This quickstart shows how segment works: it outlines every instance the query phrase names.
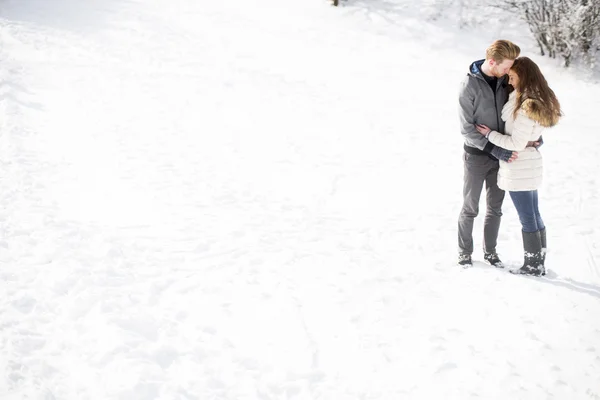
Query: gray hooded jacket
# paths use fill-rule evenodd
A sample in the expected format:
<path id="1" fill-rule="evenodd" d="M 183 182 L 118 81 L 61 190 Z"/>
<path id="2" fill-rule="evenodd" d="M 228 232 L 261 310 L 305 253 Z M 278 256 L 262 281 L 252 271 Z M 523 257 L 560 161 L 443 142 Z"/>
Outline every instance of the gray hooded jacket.
<path id="1" fill-rule="evenodd" d="M 459 98 L 459 114 L 461 129 L 465 144 L 465 150 L 470 153 L 475 154 L 488 154 L 494 146 L 486 138 L 477 132 L 474 124 L 483 124 L 500 133 L 504 133 L 504 123 L 501 118 L 502 109 L 508 98 L 508 86 L 507 77 L 498 78 L 495 93 L 481 73 L 481 66 L 485 60 L 480 60 L 472 63 L 469 69 L 469 72 L 461 84 Z"/>

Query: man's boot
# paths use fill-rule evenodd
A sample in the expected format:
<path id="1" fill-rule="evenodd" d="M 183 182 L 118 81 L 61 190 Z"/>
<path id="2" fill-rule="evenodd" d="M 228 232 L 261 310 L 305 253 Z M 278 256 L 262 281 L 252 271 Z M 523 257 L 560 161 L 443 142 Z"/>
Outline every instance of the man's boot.
<path id="1" fill-rule="evenodd" d="M 463 253 L 459 253 L 458 259 L 458 263 L 456 263 L 464 268 L 469 268 L 473 266 L 471 256 L 471 254 Z"/>
<path id="2" fill-rule="evenodd" d="M 484 260 L 490 264 L 491 265 L 497 268 L 504 268 L 504 266 L 497 253 L 495 252 L 491 252 L 493 253 L 484 253 Z"/>
<path id="3" fill-rule="evenodd" d="M 524 263 L 521 268 L 512 270 L 509 272 L 516 274 L 522 274 L 536 276 L 542 275 L 542 268 L 541 264 L 542 260 L 542 250 L 540 232 L 536 231 L 537 232 L 522 232 L 524 252 Z"/>

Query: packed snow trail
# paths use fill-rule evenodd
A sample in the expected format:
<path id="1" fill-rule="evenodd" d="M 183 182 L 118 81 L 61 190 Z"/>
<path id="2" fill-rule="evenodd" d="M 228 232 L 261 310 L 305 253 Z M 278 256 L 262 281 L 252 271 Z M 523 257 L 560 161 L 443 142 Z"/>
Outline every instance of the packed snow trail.
<path id="1" fill-rule="evenodd" d="M 600 268 L 598 162 L 594 149 L 600 148 L 599 125 L 592 117 L 599 108 L 599 86 L 575 79 L 541 59 L 542 66 L 564 106 L 566 115 L 560 126 L 545 136 L 546 184 L 539 196 L 549 235 L 548 278 L 517 277 L 479 264 L 466 271 L 455 267 L 456 228 L 462 180 L 461 144 L 456 115 L 456 90 L 466 68 L 495 37 L 466 37 L 402 15 L 357 6 L 335 9 L 319 1 L 293 5 L 276 1 L 62 1 L 23 0 L 3 2 L 0 8 L 0 314 L 0 399 L 383 399 L 595 399 L 600 398 Z M 501 255 L 510 265 L 518 265 L 521 250 L 518 219 L 508 200 L 501 230 Z"/>

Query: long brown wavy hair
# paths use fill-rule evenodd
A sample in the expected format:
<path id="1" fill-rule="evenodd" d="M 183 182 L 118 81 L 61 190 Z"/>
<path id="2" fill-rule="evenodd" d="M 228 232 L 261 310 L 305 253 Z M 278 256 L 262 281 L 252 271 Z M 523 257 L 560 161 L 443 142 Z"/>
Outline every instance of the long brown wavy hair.
<path id="1" fill-rule="evenodd" d="M 518 76 L 518 83 L 516 105 L 514 113 L 515 119 L 518 112 L 522 107 L 524 102 L 528 101 L 528 105 L 535 107 L 535 113 L 539 115 L 541 120 L 548 121 L 548 126 L 554 126 L 562 114 L 560 104 L 554 92 L 549 86 L 547 81 L 536 64 L 529 57 L 518 57 L 511 68 Z"/>

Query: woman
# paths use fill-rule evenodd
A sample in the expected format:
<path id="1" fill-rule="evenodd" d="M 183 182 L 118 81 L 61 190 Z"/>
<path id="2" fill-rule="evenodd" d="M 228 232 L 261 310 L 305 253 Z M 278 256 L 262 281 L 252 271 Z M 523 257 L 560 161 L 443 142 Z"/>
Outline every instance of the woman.
<path id="1" fill-rule="evenodd" d="M 477 130 L 491 142 L 499 147 L 518 152 L 518 158 L 510 164 L 501 160 L 498 175 L 498 186 L 510 194 L 522 225 L 524 253 L 524 263 L 522 267 L 510 272 L 537 276 L 545 274 L 546 230 L 538 208 L 538 192 L 542 179 L 542 156 L 536 147 L 528 147 L 528 142 L 537 141 L 545 128 L 556 125 L 561 115 L 560 104 L 537 65 L 526 56 L 516 59 L 508 73 L 509 83 L 514 89 L 502 111 L 502 118 L 505 122 L 506 135 L 492 130 L 484 125 L 476 125 Z"/>

